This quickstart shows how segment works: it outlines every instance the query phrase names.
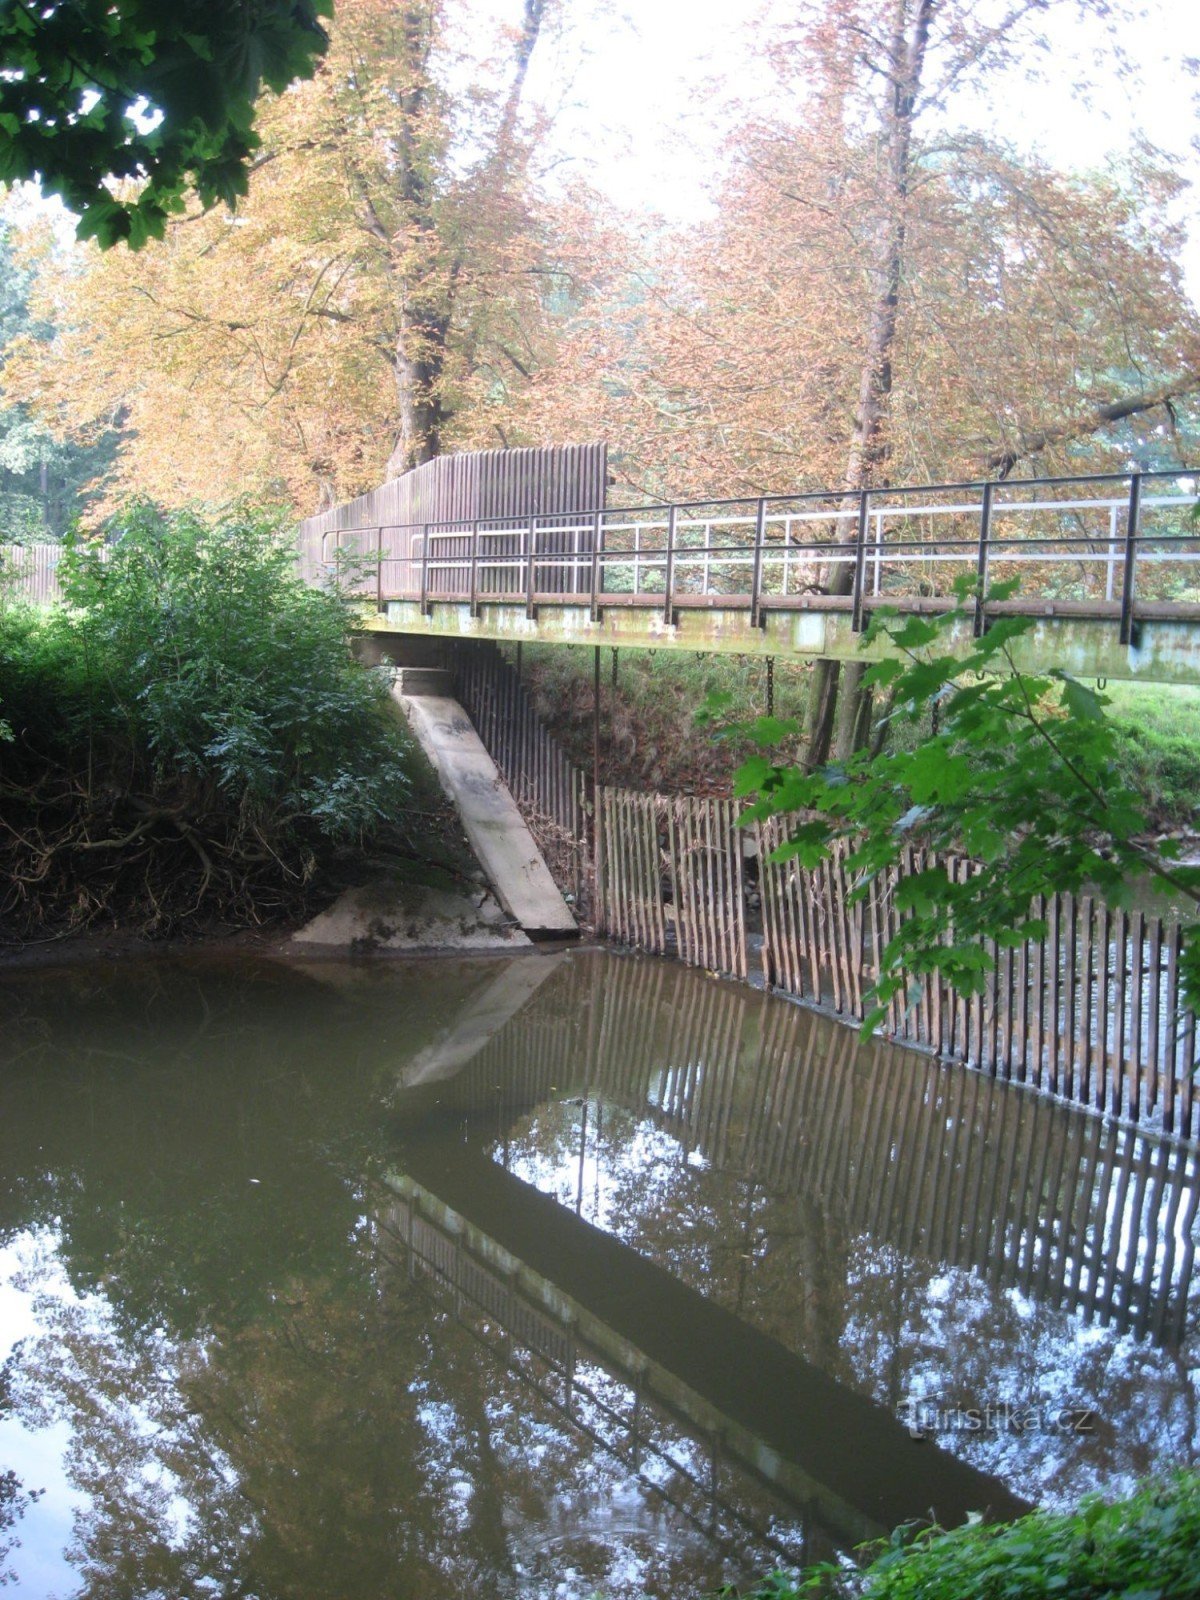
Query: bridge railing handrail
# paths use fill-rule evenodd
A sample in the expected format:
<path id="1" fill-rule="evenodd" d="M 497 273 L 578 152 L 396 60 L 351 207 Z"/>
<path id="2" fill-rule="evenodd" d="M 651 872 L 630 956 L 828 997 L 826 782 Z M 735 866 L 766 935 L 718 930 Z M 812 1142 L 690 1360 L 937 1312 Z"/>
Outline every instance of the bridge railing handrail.
<path id="1" fill-rule="evenodd" d="M 376 600 L 419 599 L 423 611 L 434 601 L 468 600 L 474 613 L 481 601 L 525 601 L 530 614 L 542 598 L 589 595 L 594 618 L 605 604 L 644 599 L 673 617 L 675 606 L 699 599 L 748 601 L 757 621 L 764 621 L 764 605 L 787 597 L 793 575 L 803 589 L 820 588 L 821 574 L 853 565 L 849 586 L 843 576 L 835 592 L 849 595 L 856 631 L 865 626 L 865 605 L 901 595 L 884 583 L 913 581 L 904 574 L 952 562 L 973 563 L 984 588 L 992 563 L 1074 570 L 1076 586 L 1094 566 L 1106 570 L 1104 602 L 1115 602 L 1119 569 L 1122 643 L 1132 639 L 1137 562 L 1193 567 L 1200 559 L 1200 529 L 1146 528 L 1147 513 L 1189 509 L 1200 501 L 1197 473 L 1183 468 L 1150 471 L 890 487 L 862 491 L 824 490 L 539 514 L 352 526 L 322 534 L 319 554 L 306 545 L 307 556 L 323 566 L 347 544 L 376 565 Z M 1082 519 L 1102 513 L 1106 526 L 1069 532 L 1010 531 L 1013 516 Z M 829 527 L 830 538 L 793 537 L 815 522 Z M 969 535 L 944 523 L 967 518 L 977 523 Z M 1175 492 L 1143 492 L 1170 481 Z M 1072 491 L 1063 499 L 1045 493 L 1052 487 Z M 911 535 L 914 519 L 927 525 L 918 538 Z M 978 604 L 975 626 L 984 625 L 984 606 Z M 739 575 L 745 567 L 752 569 L 747 589 Z M 1120 484 L 1121 494 L 1102 491 Z"/>

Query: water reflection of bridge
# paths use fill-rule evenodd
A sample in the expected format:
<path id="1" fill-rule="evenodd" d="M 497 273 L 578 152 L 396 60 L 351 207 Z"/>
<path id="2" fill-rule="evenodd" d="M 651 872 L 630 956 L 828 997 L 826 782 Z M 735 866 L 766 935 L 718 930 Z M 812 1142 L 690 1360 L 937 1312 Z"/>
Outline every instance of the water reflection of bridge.
<path id="1" fill-rule="evenodd" d="M 1195 1148 L 1142 1135 L 994 1079 L 886 1046 L 862 1047 L 855 1035 L 809 1012 L 666 964 L 583 955 L 566 963 L 436 1096 L 442 1110 L 486 1121 L 501 1141 L 519 1114 L 563 1093 L 594 1094 L 652 1119 L 689 1153 L 774 1195 L 804 1195 L 851 1232 L 864 1232 L 912 1257 L 976 1270 L 990 1282 L 1171 1347 L 1183 1337 L 1193 1267 L 1199 1186 Z M 580 1122 L 580 1171 L 586 1156 L 587 1117 Z M 585 969 L 594 959 L 606 962 L 602 982 Z"/>
<path id="2" fill-rule="evenodd" d="M 594 1445 L 627 1463 L 667 1505 L 726 1555 L 738 1553 L 739 1536 L 786 1564 L 802 1565 L 829 1553 L 822 1527 L 853 1542 L 883 1530 L 824 1495 L 824 1520 L 817 1508 L 823 1496 L 795 1468 L 743 1429 L 734 1429 L 716 1405 L 675 1382 L 661 1368 L 652 1378 L 647 1358 L 449 1206 L 404 1176 L 392 1175 L 375 1215 L 382 1256 L 410 1278 L 422 1277 L 433 1284 L 456 1319 L 570 1427 L 586 1435 Z"/>
<path id="3" fill-rule="evenodd" d="M 439 1285 L 455 1318 L 572 1426 L 629 1463 L 659 1495 L 718 1546 L 746 1536 L 786 1561 L 802 1561 L 882 1535 L 911 1515 L 933 1508 L 945 1525 L 958 1525 L 972 1510 L 1008 1518 L 1028 1508 L 998 1481 L 931 1445 L 915 1443 L 896 1415 L 868 1400 L 613 1238 L 599 1232 L 461 1142 L 432 1147 L 426 1139 L 404 1159 L 418 1175 L 391 1173 L 375 1215 L 383 1259 Z"/>

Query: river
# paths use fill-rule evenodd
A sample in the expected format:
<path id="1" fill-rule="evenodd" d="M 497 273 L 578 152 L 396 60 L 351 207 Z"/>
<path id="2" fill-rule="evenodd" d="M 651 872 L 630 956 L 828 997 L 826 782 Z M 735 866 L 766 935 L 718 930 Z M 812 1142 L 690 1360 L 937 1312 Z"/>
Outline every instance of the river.
<path id="1" fill-rule="evenodd" d="M 294 962 L 211 955 L 100 963 L 0 976 L 0 1475 L 0 1572 L 15 1572 L 26 1596 L 511 1597 L 694 1597 L 776 1566 L 843 1552 L 905 1518 L 1056 1505 L 1198 1456 L 1197 1155 L 972 1072 L 878 1043 L 785 1001 L 656 959 L 585 950 L 567 954 L 400 963 Z"/>

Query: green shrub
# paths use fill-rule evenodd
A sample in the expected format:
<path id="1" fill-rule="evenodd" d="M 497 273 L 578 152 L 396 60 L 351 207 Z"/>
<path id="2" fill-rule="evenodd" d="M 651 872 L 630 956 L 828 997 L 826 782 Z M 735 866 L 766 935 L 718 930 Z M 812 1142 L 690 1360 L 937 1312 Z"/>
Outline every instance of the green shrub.
<path id="1" fill-rule="evenodd" d="M 4 748 L 0 782 L 0 847 L 13 874 L 13 887 L 0 897 L 0 918 L 24 932 L 39 923 L 80 925 L 105 912 L 162 932 L 204 908 L 240 921 L 295 903 L 332 844 L 361 838 L 404 805 L 408 791 L 405 752 L 382 682 L 351 659 L 347 644 L 347 603 L 336 593 L 308 588 L 296 576 L 293 546 L 279 516 L 243 504 L 215 517 L 135 503 L 108 525 L 104 540 L 78 540 L 63 563 L 67 605 L 43 612 L 13 606 L 0 613 L 0 701 L 14 738 Z"/>
<path id="2" fill-rule="evenodd" d="M 791 1600 L 802 1595 L 858 1596 L 862 1600 L 1110 1600 L 1191 1600 L 1200 1595 L 1200 1473 L 1183 1470 L 1164 1482 L 1147 1484 L 1129 1498 L 1109 1505 L 1099 1495 L 1087 1497 L 1072 1514 L 1037 1512 L 1008 1525 L 969 1524 L 955 1531 L 900 1529 L 863 1572 L 851 1574 L 829 1563 L 811 1568 L 795 1577 L 776 1572 L 751 1591 L 745 1600 Z"/>

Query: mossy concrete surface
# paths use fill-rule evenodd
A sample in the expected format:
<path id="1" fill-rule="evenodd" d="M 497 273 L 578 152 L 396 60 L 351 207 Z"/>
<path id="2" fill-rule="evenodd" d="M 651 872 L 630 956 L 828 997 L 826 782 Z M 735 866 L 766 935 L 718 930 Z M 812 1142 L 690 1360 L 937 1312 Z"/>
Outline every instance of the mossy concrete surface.
<path id="1" fill-rule="evenodd" d="M 389 601 L 383 613 L 364 615 L 360 626 L 369 634 L 432 639 L 486 639 L 504 643 L 531 642 L 725 653 L 801 661 L 817 659 L 874 660 L 887 654 L 891 644 L 884 635 L 865 651 L 848 611 L 834 600 L 827 611 L 814 602 L 823 597 L 798 597 L 795 609 L 772 606 L 756 626 L 746 606 L 680 606 L 668 622 L 661 604 L 611 605 L 593 622 L 588 604 L 549 601 L 535 605 L 533 618 L 519 605 L 481 602 L 474 618 L 467 603 L 434 601 L 427 616 L 416 601 Z M 1070 601 L 1005 606 L 1035 617 L 1035 626 L 1012 644 L 1013 666 L 1026 673 L 1059 668 L 1083 679 L 1098 677 L 1170 684 L 1200 684 L 1200 617 L 1145 615 L 1136 618 L 1132 643 L 1120 643 L 1118 615 L 1084 615 Z M 948 637 L 948 648 L 966 657 L 975 646 L 971 626 L 959 625 Z M 944 601 L 910 602 L 909 610 L 946 610 Z"/>

